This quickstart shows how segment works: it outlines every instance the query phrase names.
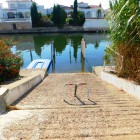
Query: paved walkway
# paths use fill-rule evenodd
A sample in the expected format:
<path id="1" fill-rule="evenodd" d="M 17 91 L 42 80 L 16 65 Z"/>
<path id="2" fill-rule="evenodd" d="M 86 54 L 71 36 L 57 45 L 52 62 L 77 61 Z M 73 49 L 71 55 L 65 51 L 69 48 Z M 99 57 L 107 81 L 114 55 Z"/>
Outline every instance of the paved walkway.
<path id="1" fill-rule="evenodd" d="M 0 140 L 22 140 L 39 140 L 43 139 L 68 140 L 66 139 L 75 140 L 113 140 L 140 140 L 140 101 L 119 90 L 113 86 L 102 81 L 97 77 L 93 74 L 87 74 L 51 74 L 38 86 L 27 95 L 23 99 L 16 103 L 16 106 L 20 108 L 20 110 L 14 110 L 6 113 L 0 116 Z M 76 83 L 77 85 L 77 89 L 74 88 Z M 76 90 L 76 94 L 74 96 L 75 90 Z"/>

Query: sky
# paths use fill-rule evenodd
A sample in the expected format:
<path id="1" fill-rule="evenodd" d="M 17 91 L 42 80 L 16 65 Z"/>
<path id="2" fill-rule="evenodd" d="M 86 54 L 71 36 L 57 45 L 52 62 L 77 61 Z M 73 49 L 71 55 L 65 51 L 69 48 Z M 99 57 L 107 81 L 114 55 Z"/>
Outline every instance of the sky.
<path id="1" fill-rule="evenodd" d="M 74 0 L 32 0 L 35 1 L 37 3 L 39 4 L 37 5 L 44 5 L 45 8 L 48 8 L 53 7 L 54 4 L 66 5 L 67 6 L 73 5 Z M 109 0 L 77 0 L 79 4 L 79 2 L 85 2 L 89 4 L 90 5 L 99 5 L 101 3 L 103 8 L 105 9 L 109 8 Z M 7 7 L 6 0 L 0 0 L 0 3 L 3 3 L 3 7 Z"/>

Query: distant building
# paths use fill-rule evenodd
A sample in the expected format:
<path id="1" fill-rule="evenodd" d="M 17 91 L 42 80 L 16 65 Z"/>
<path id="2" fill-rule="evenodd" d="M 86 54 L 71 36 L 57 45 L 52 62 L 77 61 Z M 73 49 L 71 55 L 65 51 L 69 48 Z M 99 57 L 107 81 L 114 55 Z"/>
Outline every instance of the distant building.
<path id="1" fill-rule="evenodd" d="M 28 29 L 32 28 L 31 14 L 30 13 L 31 8 L 32 4 L 32 0 L 7 0 L 8 8 L 4 9 L 3 8 L 1 3 L 0 6 L 0 30 L 5 30 L 22 29 Z M 44 15 L 46 15 L 46 9 L 45 11 L 44 6 L 38 5 L 37 6 L 38 12 L 40 12 Z"/>
<path id="2" fill-rule="evenodd" d="M 32 0 L 7 0 L 8 6 L 7 10 L 3 8 L 2 4 L 0 4 L 0 30 L 8 30 L 25 29 L 30 29 L 32 28 L 32 24 L 30 11 L 32 3 Z M 78 11 L 84 12 L 86 20 L 84 26 L 82 27 L 87 28 L 96 28 L 96 26 L 99 26 L 100 29 L 100 25 L 103 26 L 105 25 L 106 28 L 107 24 L 107 23 L 105 19 L 104 19 L 106 12 L 102 7 L 101 4 L 97 5 L 90 5 L 87 3 L 82 2 L 78 3 Z M 39 12 L 43 15 L 47 15 L 52 13 L 53 9 L 54 8 L 44 9 L 44 6 L 40 5 L 37 5 L 38 12 Z M 60 7 L 64 9 L 67 14 L 68 17 L 71 16 L 71 12 L 73 12 L 73 6 L 68 6 L 60 5 Z"/>
<path id="3" fill-rule="evenodd" d="M 32 26 L 30 10 L 32 3 L 32 1 L 30 0 L 7 0 L 8 8 L 6 9 L 1 8 L 0 11 L 1 9 L 0 20 L 0 30 L 9 30 L 24 29 L 28 29 L 32 28 Z"/>
<path id="4" fill-rule="evenodd" d="M 88 5 L 88 3 L 81 2 L 77 4 L 78 6 L 78 11 L 80 11 L 84 13 L 85 14 L 85 18 L 88 18 L 86 19 L 91 18 L 104 18 L 105 14 L 105 10 L 102 8 L 101 4 L 97 5 Z M 60 5 L 60 7 L 64 9 L 68 16 L 69 15 L 70 15 L 71 12 L 73 12 L 73 6 L 69 7 L 69 6 Z M 53 8 L 49 8 L 51 9 L 47 9 L 47 14 L 51 14 L 53 10 Z"/>
<path id="5" fill-rule="evenodd" d="M 107 30 L 109 27 L 107 20 L 105 18 L 106 12 L 107 11 L 103 9 L 101 4 L 97 5 L 88 5 L 88 3 L 87 3 L 82 2 L 78 3 L 78 10 L 84 13 L 85 14 L 85 18 L 86 18 L 85 22 L 83 26 L 83 28 L 88 29 L 89 27 L 89 29 L 91 28 L 97 30 L 95 29 L 100 30 Z"/>
<path id="6" fill-rule="evenodd" d="M 78 8 L 78 11 L 80 11 L 84 13 L 85 15 L 85 19 L 86 19 L 84 24 L 83 27 L 84 28 L 88 28 L 106 30 L 109 28 L 108 22 L 106 21 L 105 16 L 107 11 L 103 9 L 101 4 L 97 5 L 90 5 L 87 3 L 81 2 L 77 4 Z M 60 5 L 60 7 L 64 9 L 67 14 L 67 16 L 70 16 L 71 14 L 72 11 L 73 13 L 73 6 L 67 7 L 69 6 Z M 49 8 L 51 9 L 47 9 L 47 14 L 51 14 L 53 10 L 53 8 Z"/>
<path id="7" fill-rule="evenodd" d="M 70 6 L 60 5 L 61 8 L 68 14 L 73 11 L 73 8 L 69 7 Z M 53 10 L 53 7 L 52 7 L 48 9 L 47 10 L 47 15 L 50 14 L 52 14 Z"/>
<path id="8" fill-rule="evenodd" d="M 47 11 L 44 7 L 43 5 L 37 5 L 37 8 L 38 12 L 42 14 L 43 15 L 47 15 Z"/>
<path id="9" fill-rule="evenodd" d="M 4 8 L 3 7 L 1 2 L 0 5 L 0 9 Z"/>
<path id="10" fill-rule="evenodd" d="M 78 10 L 84 13 L 85 14 L 85 18 L 104 18 L 105 12 L 101 5 L 102 4 L 96 5 L 88 5 L 88 3 L 81 2 L 79 3 L 78 4 Z"/>
<path id="11" fill-rule="evenodd" d="M 2 17 L 0 17 L 2 21 L 18 21 L 16 20 L 21 21 L 19 20 L 23 21 L 27 21 L 31 22 L 30 10 L 32 3 L 32 1 L 30 0 L 7 0 L 8 6 L 8 8 L 7 9 L 3 9 L 3 13 Z"/>

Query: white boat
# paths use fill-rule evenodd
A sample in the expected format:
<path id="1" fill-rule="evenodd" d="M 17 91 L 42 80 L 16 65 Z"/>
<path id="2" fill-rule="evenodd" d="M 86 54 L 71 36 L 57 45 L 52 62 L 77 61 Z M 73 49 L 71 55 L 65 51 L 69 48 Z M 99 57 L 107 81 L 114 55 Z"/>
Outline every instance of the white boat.
<path id="1" fill-rule="evenodd" d="M 48 69 L 51 63 L 51 60 L 47 59 L 37 59 L 35 60 L 34 60 L 28 65 L 27 69 L 39 69 L 43 68 Z"/>

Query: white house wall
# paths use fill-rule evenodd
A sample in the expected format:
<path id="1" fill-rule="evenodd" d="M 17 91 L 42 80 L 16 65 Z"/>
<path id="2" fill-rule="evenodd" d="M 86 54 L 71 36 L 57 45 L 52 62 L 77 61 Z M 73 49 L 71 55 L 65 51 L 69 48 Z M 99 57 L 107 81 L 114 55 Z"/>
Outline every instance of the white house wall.
<path id="1" fill-rule="evenodd" d="M 0 10 L 0 19 L 2 19 L 3 15 L 1 7 Z"/>
<path id="2" fill-rule="evenodd" d="M 28 1 L 29 2 L 23 1 L 19 1 L 21 2 L 15 1 L 8 1 L 8 9 L 30 9 L 32 4 L 32 2 Z M 11 6 L 12 4 L 13 6 L 14 7 Z M 14 6 L 15 4 L 15 8 Z"/>
<path id="3" fill-rule="evenodd" d="M 47 10 L 43 8 L 45 7 L 41 5 L 37 5 L 37 8 L 38 12 L 39 12 L 44 15 L 47 15 Z"/>
<path id="4" fill-rule="evenodd" d="M 89 29 L 88 28 L 103 29 L 104 30 L 109 29 L 109 25 L 107 21 L 108 20 L 102 19 L 86 19 L 85 24 L 84 22 L 83 28 L 87 29 L 85 28 Z"/>
<path id="5" fill-rule="evenodd" d="M 6 11 L 8 10 L 4 9 L 0 9 L 0 22 L 1 20 L 2 22 L 3 18 L 7 18 L 7 14 Z"/>
<path id="6" fill-rule="evenodd" d="M 98 8 L 92 8 L 88 9 L 78 9 L 81 11 L 85 13 L 85 18 L 97 18 L 97 14 Z M 101 18 L 104 18 L 104 12 L 101 8 Z"/>

